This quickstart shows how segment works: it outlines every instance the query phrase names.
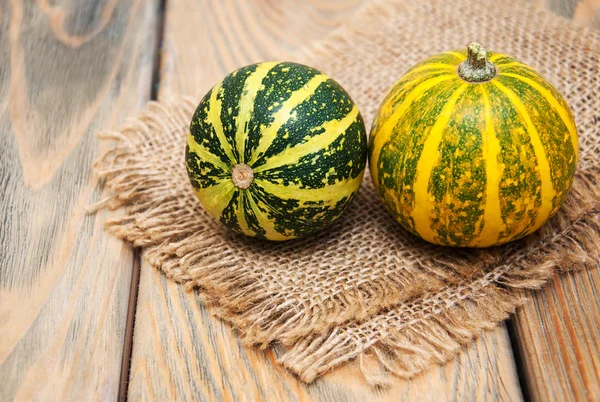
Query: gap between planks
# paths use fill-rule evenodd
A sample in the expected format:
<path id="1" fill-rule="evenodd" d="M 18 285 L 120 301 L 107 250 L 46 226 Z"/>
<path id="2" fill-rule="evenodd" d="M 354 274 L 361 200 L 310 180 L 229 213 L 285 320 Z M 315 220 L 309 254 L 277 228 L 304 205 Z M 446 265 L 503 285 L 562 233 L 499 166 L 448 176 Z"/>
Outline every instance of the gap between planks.
<path id="1" fill-rule="evenodd" d="M 506 321 L 506 327 L 513 359 L 515 366 L 520 388 L 524 401 L 531 401 L 531 394 L 527 382 L 526 366 L 523 357 L 522 348 L 520 344 L 516 330 L 514 326 L 514 315 Z"/>
<path id="2" fill-rule="evenodd" d="M 133 336 L 135 324 L 135 320 L 141 266 L 141 248 L 134 248 L 132 262 L 133 266 L 128 303 L 125 334 L 124 340 L 120 378 L 118 393 L 118 400 L 123 402 L 127 400 L 130 367 L 131 363 Z"/>
<path id="3" fill-rule="evenodd" d="M 122 358 L 120 378 L 118 393 L 118 401 L 123 402 L 127 401 L 129 386 L 129 381 L 133 344 L 133 339 L 139 290 L 142 255 L 142 248 L 134 248 L 133 257 L 133 264 L 132 275 L 129 293 L 127 316 Z M 150 101 L 156 101 L 158 98 L 158 93 L 160 82 L 160 75 L 162 59 L 162 52 L 165 29 L 165 14 L 167 0 L 160 0 L 158 10 L 158 26 L 157 28 L 152 71 L 150 86 Z"/>

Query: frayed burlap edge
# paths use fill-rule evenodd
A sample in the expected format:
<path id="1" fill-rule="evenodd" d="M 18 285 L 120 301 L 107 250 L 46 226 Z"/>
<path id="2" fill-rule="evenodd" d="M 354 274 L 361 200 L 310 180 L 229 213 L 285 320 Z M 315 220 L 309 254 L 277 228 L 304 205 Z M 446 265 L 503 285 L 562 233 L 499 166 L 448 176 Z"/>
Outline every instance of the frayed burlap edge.
<path id="1" fill-rule="evenodd" d="M 348 361 L 358 358 L 361 370 L 367 381 L 372 385 L 385 386 L 390 385 L 390 374 L 403 378 L 410 378 L 422 372 L 432 363 L 442 364 L 454 358 L 471 341 L 481 335 L 481 330 L 491 330 L 527 301 L 524 291 L 528 289 L 538 289 L 550 279 L 555 271 L 572 271 L 600 265 L 600 210 L 594 209 L 584 214 L 568 229 L 542 242 L 529 257 L 539 263 L 533 264 L 521 259 L 499 267 L 476 280 L 443 289 L 392 309 L 363 324 L 354 324 L 336 328 L 325 335 L 308 337 L 298 342 L 279 359 L 282 364 L 306 382 L 311 382 L 319 376 Z M 364 365 L 365 355 L 372 355 L 379 364 L 375 367 Z M 600 175 L 600 170 L 594 174 Z"/>
<path id="2" fill-rule="evenodd" d="M 309 336 L 296 343 L 278 360 L 289 370 L 295 373 L 305 382 L 310 382 L 334 368 L 351 360 L 358 359 L 360 369 L 368 383 L 375 386 L 388 386 L 391 382 L 390 374 L 408 379 L 424 371 L 433 363 L 443 364 L 455 358 L 465 346 L 481 335 L 482 331 L 493 329 L 528 301 L 525 291 L 539 289 L 557 272 L 571 272 L 587 268 L 598 268 L 600 261 L 600 166 L 596 160 L 587 160 L 592 167 L 585 171 L 579 170 L 563 208 L 570 218 L 554 216 L 571 222 L 558 226 L 567 228 L 541 242 L 539 236 L 529 240 L 539 242 L 530 254 L 508 261 L 477 279 L 469 279 L 422 296 L 381 313 L 364 323 L 353 323 L 333 329 L 325 334 Z M 349 38 L 358 35 L 365 35 L 376 41 L 376 36 L 356 27 L 369 27 L 387 16 L 410 11 L 410 7 L 402 3 L 379 1 L 356 14 L 345 24 L 322 40 L 301 49 L 295 54 L 294 59 L 311 60 L 327 58 L 339 51 L 340 44 L 350 44 Z M 521 4 L 529 13 L 548 14 L 529 5 Z M 366 356 L 373 357 L 378 364 L 374 367 L 365 363 Z M 586 28 L 572 25 L 585 37 Z M 553 16 L 557 21 L 563 18 Z M 590 159 L 597 156 L 589 154 Z"/>
<path id="3" fill-rule="evenodd" d="M 159 191 L 154 208 L 139 202 L 140 195 L 166 189 L 158 180 L 152 180 L 153 167 L 147 166 L 137 152 L 137 144 L 148 140 L 144 133 L 161 127 L 171 129 L 173 121 L 189 117 L 195 105 L 194 99 L 186 99 L 181 105 L 152 103 L 146 111 L 117 132 L 105 133 L 104 137 L 118 140 L 117 147 L 102 157 L 96 168 L 113 195 L 96 206 L 125 210 L 125 216 L 107 222 L 108 229 L 118 236 L 146 249 L 146 257 L 152 265 L 159 267 L 170 278 L 184 284 L 189 289 L 196 286 L 206 288 L 201 294 L 204 299 L 215 303 L 215 314 L 241 330 L 245 341 L 266 346 L 270 341 L 279 340 L 291 346 L 279 359 L 283 365 L 307 382 L 352 359 L 357 359 L 367 380 L 373 385 L 387 385 L 391 374 L 406 378 L 416 375 L 433 362 L 443 363 L 455 357 L 463 347 L 484 330 L 494 327 L 525 301 L 524 290 L 541 287 L 556 270 L 573 270 L 600 264 L 600 218 L 598 209 L 600 169 L 596 165 L 584 172 L 579 172 L 566 204 L 570 224 L 559 226 L 568 228 L 536 246 L 536 255 L 529 255 L 527 261 L 509 261 L 487 273 L 483 268 L 481 277 L 458 283 L 389 309 L 364 322 L 354 322 L 328 330 L 334 324 L 371 317 L 376 311 L 363 309 L 358 302 L 337 321 L 316 329 L 317 333 L 311 333 L 310 326 L 287 310 L 288 315 L 277 316 L 277 300 L 273 300 L 262 284 L 249 278 L 244 280 L 229 271 L 214 270 L 215 266 L 205 264 L 193 275 L 181 265 L 183 257 L 188 262 L 203 255 L 202 247 L 210 247 L 212 239 L 202 239 L 200 250 L 185 249 L 184 241 L 165 244 L 182 228 L 174 226 L 167 221 L 182 215 L 177 195 Z M 302 52 L 291 59 L 301 61 L 327 55 L 338 44 L 347 40 L 347 28 L 341 28 L 320 44 Z M 397 4 L 392 11 L 387 4 L 369 8 L 356 19 L 363 19 L 369 12 L 372 17 L 403 11 L 404 6 Z M 365 356 L 373 356 L 378 364 L 374 367 L 365 363 Z M 163 114 L 170 122 L 153 119 L 154 114 Z M 237 293 L 226 293 L 234 282 Z M 135 219 L 136 214 L 142 214 L 144 219 Z M 266 310 L 276 314 L 265 315 Z"/>
<path id="4" fill-rule="evenodd" d="M 186 131 L 196 104 L 192 98 L 186 97 L 170 102 L 153 102 L 135 118 L 130 118 L 120 130 L 100 133 L 101 138 L 117 140 L 116 146 L 100 158 L 95 165 L 96 174 L 105 181 L 111 195 L 92 207 L 90 211 L 105 207 L 112 209 L 124 209 L 124 215 L 106 221 L 105 225 L 110 232 L 138 247 L 144 247 L 146 261 L 164 272 L 167 277 L 182 284 L 189 290 L 197 287 L 203 289 L 203 298 L 213 304 L 217 315 L 226 319 L 240 331 L 245 343 L 266 345 L 274 341 L 291 344 L 303 336 L 326 333 L 332 327 L 351 321 L 367 320 L 381 310 L 447 284 L 459 284 L 462 279 L 484 269 L 479 259 L 466 268 L 464 261 L 450 256 L 435 259 L 446 250 L 423 242 L 422 246 L 432 260 L 437 260 L 436 266 L 424 266 L 419 262 L 408 264 L 378 281 L 370 280 L 350 289 L 335 293 L 330 304 L 316 303 L 307 306 L 290 299 L 285 293 L 272 291 L 261 281 L 252 275 L 253 267 L 241 267 L 222 259 L 215 260 L 208 251 L 219 241 L 216 229 L 210 236 L 203 232 L 194 234 L 194 229 L 206 224 L 220 225 L 217 221 L 183 219 L 198 213 L 185 210 L 190 206 L 182 201 L 182 194 L 173 191 L 173 186 L 166 182 L 164 172 L 145 157 L 158 133 L 175 133 L 174 140 L 180 141 L 183 150 Z M 183 170 L 183 155 L 175 155 L 181 157 Z"/>
<path id="5" fill-rule="evenodd" d="M 191 274 L 182 267 L 182 258 L 188 266 L 211 246 L 212 239 L 206 238 L 202 243 L 194 242 L 194 250 L 188 249 L 183 241 L 169 243 L 184 226 L 178 219 L 183 212 L 179 194 L 173 194 L 161 180 L 153 178 L 155 171 L 139 153 L 138 145 L 151 140 L 150 133 L 170 130 L 188 120 L 196 105 L 191 98 L 165 103 L 152 102 L 136 119 L 131 119 L 118 131 L 100 133 L 100 138 L 117 140 L 117 144 L 96 162 L 95 169 L 112 195 L 90 208 L 90 212 L 104 207 L 124 210 L 124 215 L 105 221 L 106 227 L 111 233 L 140 247 L 146 247 L 146 257 L 151 264 L 161 269 L 167 277 L 183 284 L 189 289 L 200 287 L 206 291 L 200 293 L 205 301 L 214 303 L 216 315 L 240 330 L 245 343 L 267 345 L 275 339 L 291 347 L 280 357 L 280 362 L 304 381 L 309 382 L 340 364 L 358 357 L 365 377 L 371 384 L 384 385 L 389 381 L 389 373 L 408 379 L 422 371 L 432 362 L 442 363 L 454 357 L 464 345 L 480 334 L 481 330 L 494 327 L 524 302 L 522 289 L 537 289 L 557 270 L 575 270 L 600 261 L 600 214 L 598 208 L 600 196 L 600 169 L 578 173 L 564 208 L 568 212 L 554 217 L 565 221 L 553 226 L 567 228 L 554 236 L 532 239 L 539 242 L 528 256 L 528 261 L 510 259 L 487 273 L 484 267 L 480 278 L 466 280 L 388 310 L 365 322 L 353 321 L 344 326 L 320 332 L 298 334 L 298 321 L 285 316 L 278 319 L 265 314 L 266 305 L 277 306 L 277 302 L 265 295 L 263 285 L 250 278 L 243 280 L 230 271 L 212 268 L 210 262 Z M 376 370 L 363 364 L 363 354 L 373 355 L 380 364 Z M 140 202 L 148 192 L 157 196 L 150 201 Z M 233 285 L 242 297 L 230 297 Z"/>

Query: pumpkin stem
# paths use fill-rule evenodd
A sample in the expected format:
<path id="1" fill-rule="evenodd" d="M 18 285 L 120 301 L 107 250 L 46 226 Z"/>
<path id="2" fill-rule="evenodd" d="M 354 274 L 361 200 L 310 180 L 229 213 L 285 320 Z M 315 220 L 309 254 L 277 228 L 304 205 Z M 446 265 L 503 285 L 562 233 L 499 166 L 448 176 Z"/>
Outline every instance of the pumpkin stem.
<path id="1" fill-rule="evenodd" d="M 491 80 L 496 74 L 496 68 L 487 58 L 487 54 L 481 45 L 475 42 L 473 42 L 468 45 L 467 59 L 458 66 L 458 73 L 461 78 L 469 82 L 482 82 Z"/>
<path id="2" fill-rule="evenodd" d="M 249 188 L 253 181 L 254 177 L 252 168 L 249 165 L 242 163 L 234 165 L 232 172 L 232 180 L 235 186 L 241 189 L 245 189 Z"/>

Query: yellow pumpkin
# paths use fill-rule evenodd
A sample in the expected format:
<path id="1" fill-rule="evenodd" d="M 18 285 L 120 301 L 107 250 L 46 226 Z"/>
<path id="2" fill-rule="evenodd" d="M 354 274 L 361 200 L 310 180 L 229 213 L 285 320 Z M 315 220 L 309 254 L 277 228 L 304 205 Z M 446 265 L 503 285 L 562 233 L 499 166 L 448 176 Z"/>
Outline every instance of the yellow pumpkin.
<path id="1" fill-rule="evenodd" d="M 506 243 L 530 234 L 542 226 L 561 206 L 573 181 L 578 155 L 578 137 L 572 114 L 565 100 L 553 86 L 532 68 L 505 55 L 485 51 L 479 44 L 471 43 L 466 51 L 450 51 L 429 58 L 411 68 L 390 90 L 380 108 L 372 128 L 369 146 L 369 163 L 371 176 L 380 197 L 391 214 L 404 228 L 430 242 L 442 245 L 462 247 L 486 247 Z"/>

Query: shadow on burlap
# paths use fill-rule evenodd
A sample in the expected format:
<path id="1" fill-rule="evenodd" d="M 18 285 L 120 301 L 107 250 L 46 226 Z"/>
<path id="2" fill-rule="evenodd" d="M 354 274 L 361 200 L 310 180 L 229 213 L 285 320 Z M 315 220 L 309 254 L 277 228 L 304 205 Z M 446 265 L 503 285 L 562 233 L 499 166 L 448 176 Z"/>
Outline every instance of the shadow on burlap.
<path id="1" fill-rule="evenodd" d="M 187 130 L 197 100 L 185 98 L 165 103 L 154 103 L 117 131 L 103 133 L 105 137 L 118 140 L 118 144 L 97 162 L 96 169 L 112 195 L 94 208 L 122 209 L 123 216 L 105 222 L 110 232 L 145 249 L 146 259 L 170 278 L 190 288 L 199 288 L 206 300 L 212 303 L 217 315 L 231 323 L 248 343 L 266 346 L 275 341 L 289 346 L 279 361 L 306 382 L 347 361 L 368 354 L 376 356 L 382 370 L 364 372 L 372 384 L 385 384 L 390 373 L 410 378 L 434 362 L 446 362 L 484 329 L 494 327 L 524 302 L 522 290 L 540 287 L 556 270 L 570 270 L 600 263 L 600 98 L 600 32 L 576 26 L 516 1 L 465 1 L 460 3 L 428 0 L 423 2 L 382 1 L 366 7 L 327 39 L 287 59 L 308 64 L 335 78 L 353 96 L 369 126 L 386 91 L 409 67 L 428 56 L 464 46 L 474 40 L 495 51 L 510 55 L 536 68 L 563 93 L 575 115 L 580 138 L 580 159 L 574 184 L 562 210 L 538 232 L 516 243 L 485 250 L 459 250 L 430 245 L 406 233 L 387 213 L 375 193 L 368 172 L 356 198 L 344 216 L 330 228 L 308 239 L 281 243 L 269 243 L 233 234 L 207 215 L 198 202 L 188 181 L 183 159 Z"/>

